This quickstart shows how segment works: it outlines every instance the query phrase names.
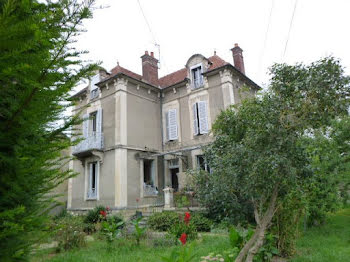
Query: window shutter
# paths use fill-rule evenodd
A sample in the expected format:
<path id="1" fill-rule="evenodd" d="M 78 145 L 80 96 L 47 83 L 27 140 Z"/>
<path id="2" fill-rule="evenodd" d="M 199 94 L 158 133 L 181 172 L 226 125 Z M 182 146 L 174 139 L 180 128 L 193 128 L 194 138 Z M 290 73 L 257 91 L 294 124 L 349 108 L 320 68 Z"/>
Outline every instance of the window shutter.
<path id="1" fill-rule="evenodd" d="M 177 117 L 177 111 L 176 109 L 172 109 L 168 111 L 168 117 L 169 123 L 168 122 L 169 133 L 169 137 L 168 135 L 169 140 L 174 140 L 178 139 L 178 134 Z"/>
<path id="2" fill-rule="evenodd" d="M 167 140 L 170 140 L 169 124 L 169 112 L 166 112 L 166 122 L 165 120 L 166 124 L 166 134 Z"/>
<path id="3" fill-rule="evenodd" d="M 98 133 L 102 133 L 102 109 L 98 109 L 97 111 L 96 120 L 96 132 Z"/>
<path id="4" fill-rule="evenodd" d="M 198 127 L 198 123 L 197 108 L 197 103 L 196 103 L 194 104 L 193 105 L 193 119 L 194 131 L 194 135 L 198 135 L 199 134 L 198 130 L 199 132 Z"/>
<path id="5" fill-rule="evenodd" d="M 84 138 L 88 137 L 88 133 L 89 121 L 89 116 L 88 114 L 84 114 L 83 117 L 83 137 L 86 137 Z"/>
<path id="6" fill-rule="evenodd" d="M 199 102 L 198 103 L 198 112 L 199 118 L 198 116 L 199 122 L 199 124 L 200 134 L 204 134 L 208 133 L 208 119 L 207 104 L 205 101 L 201 101 Z"/>

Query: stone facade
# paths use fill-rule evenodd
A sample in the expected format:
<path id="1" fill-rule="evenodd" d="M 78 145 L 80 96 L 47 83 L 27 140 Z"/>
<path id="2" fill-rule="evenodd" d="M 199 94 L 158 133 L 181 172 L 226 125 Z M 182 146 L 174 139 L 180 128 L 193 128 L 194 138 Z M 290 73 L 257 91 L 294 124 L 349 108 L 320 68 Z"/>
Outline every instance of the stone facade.
<path id="1" fill-rule="evenodd" d="M 243 55 L 239 70 L 216 55 L 208 58 L 198 54 L 191 56 L 187 62 L 185 68 L 158 79 L 157 62 L 153 55 L 146 52 L 142 57 L 143 76 L 139 75 L 121 67 L 119 64 L 108 73 L 104 70 L 99 70 L 89 86 L 74 96 L 78 102 L 72 114 L 80 112 L 85 120 L 78 128 L 84 140 L 71 151 L 76 158 L 69 166 L 80 174 L 68 181 L 68 209 L 73 211 L 92 208 L 98 205 L 106 205 L 116 210 L 121 209 L 164 205 L 163 189 L 169 186 L 177 190 L 182 190 L 186 183 L 186 170 L 196 168 L 209 169 L 203 157 L 201 147 L 212 141 L 211 126 L 220 112 L 231 105 L 239 103 L 246 96 L 254 95 L 259 87 L 242 73 Z M 247 86 L 249 91 L 241 92 L 243 86 Z"/>

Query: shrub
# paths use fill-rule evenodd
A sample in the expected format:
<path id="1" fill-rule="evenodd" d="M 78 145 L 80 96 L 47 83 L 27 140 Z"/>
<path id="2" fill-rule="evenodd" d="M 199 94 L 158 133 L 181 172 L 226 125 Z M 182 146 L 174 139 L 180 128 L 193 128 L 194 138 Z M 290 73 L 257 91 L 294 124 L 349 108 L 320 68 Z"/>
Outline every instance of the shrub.
<path id="1" fill-rule="evenodd" d="M 150 228 L 157 231 L 167 231 L 173 225 L 179 222 L 179 216 L 177 213 L 168 211 L 163 211 L 165 212 L 156 213 L 152 214 L 148 219 L 148 221 L 147 223 Z"/>
<path id="2" fill-rule="evenodd" d="M 58 242 L 57 252 L 58 251 L 67 250 L 84 246 L 86 243 L 85 238 L 85 234 L 83 231 L 84 227 L 84 223 L 80 217 L 66 217 L 56 221 L 56 235 L 55 237 Z"/>
<path id="3" fill-rule="evenodd" d="M 103 206 L 98 206 L 91 210 L 89 211 L 84 220 L 85 223 L 96 223 L 100 221 L 101 221 L 100 212 L 102 211 L 106 212 L 107 210 L 107 208 Z"/>
<path id="4" fill-rule="evenodd" d="M 213 223 L 210 219 L 206 218 L 203 214 L 199 213 L 193 213 L 191 220 L 191 224 L 193 224 L 197 231 L 202 232 L 209 232 Z"/>
<path id="5" fill-rule="evenodd" d="M 182 237 L 185 236 L 184 242 L 185 241 L 189 240 L 193 240 L 197 238 L 197 232 L 195 226 L 191 222 L 191 214 L 188 212 L 186 212 L 183 218 L 180 215 L 178 222 L 172 225 L 168 231 L 169 235 L 174 239 L 175 243 L 178 243 L 179 239 L 180 239 L 183 244 L 184 244 Z"/>

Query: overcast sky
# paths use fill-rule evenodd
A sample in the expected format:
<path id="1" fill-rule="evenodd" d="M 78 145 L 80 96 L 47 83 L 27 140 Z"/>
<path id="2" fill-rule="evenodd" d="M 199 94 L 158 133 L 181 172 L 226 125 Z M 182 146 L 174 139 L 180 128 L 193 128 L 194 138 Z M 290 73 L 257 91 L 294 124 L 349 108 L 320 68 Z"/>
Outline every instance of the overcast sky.
<path id="1" fill-rule="evenodd" d="M 159 76 L 165 75 L 179 69 L 183 68 L 189 57 L 197 52 L 209 58 L 216 51 L 218 55 L 232 64 L 232 55 L 230 50 L 236 42 L 243 50 L 246 73 L 250 78 L 260 85 L 268 82 L 267 68 L 276 62 L 283 62 L 290 63 L 303 62 L 307 63 L 328 55 L 332 55 L 340 59 L 350 75 L 350 35 L 349 31 L 350 23 L 350 0 L 298 0 L 289 37 L 288 35 L 296 0 L 174 0 L 139 0 L 154 36 L 150 32 L 139 6 L 138 0 L 97 0 L 97 5 L 106 5 L 110 7 L 94 11 L 94 18 L 84 23 L 88 31 L 79 38 L 78 45 L 80 49 L 85 49 L 89 51 L 88 59 L 102 62 L 102 66 L 109 70 L 113 68 L 119 60 L 120 65 L 141 75 L 141 61 L 140 56 L 144 54 L 145 50 L 154 51 L 158 59 L 158 50 L 154 43 L 160 44 L 161 65 Z M 284 51 L 288 37 L 288 42 L 286 53 Z"/>

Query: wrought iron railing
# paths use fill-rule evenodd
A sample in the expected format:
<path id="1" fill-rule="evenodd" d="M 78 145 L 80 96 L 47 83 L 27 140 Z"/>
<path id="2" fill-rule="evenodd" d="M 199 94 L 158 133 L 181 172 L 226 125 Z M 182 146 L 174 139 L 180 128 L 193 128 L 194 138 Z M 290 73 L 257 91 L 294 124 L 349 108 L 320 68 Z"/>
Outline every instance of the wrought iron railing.
<path id="1" fill-rule="evenodd" d="M 143 187 L 143 192 L 144 196 L 157 196 L 159 192 L 158 193 L 158 189 L 155 186 L 151 185 L 144 184 Z"/>
<path id="2" fill-rule="evenodd" d="M 97 197 L 97 190 L 95 189 L 91 189 L 88 191 L 87 198 L 90 199 L 96 199 Z"/>
<path id="3" fill-rule="evenodd" d="M 93 149 L 99 150 L 103 149 L 104 145 L 104 137 L 103 133 L 99 132 L 95 132 L 89 136 L 85 138 L 83 138 L 83 140 L 73 148 L 73 154 L 75 154 L 86 151 L 91 150 L 95 150 Z"/>
<path id="4" fill-rule="evenodd" d="M 198 88 L 203 86 L 203 77 L 198 77 L 200 78 L 194 79 L 193 84 L 193 88 Z"/>

